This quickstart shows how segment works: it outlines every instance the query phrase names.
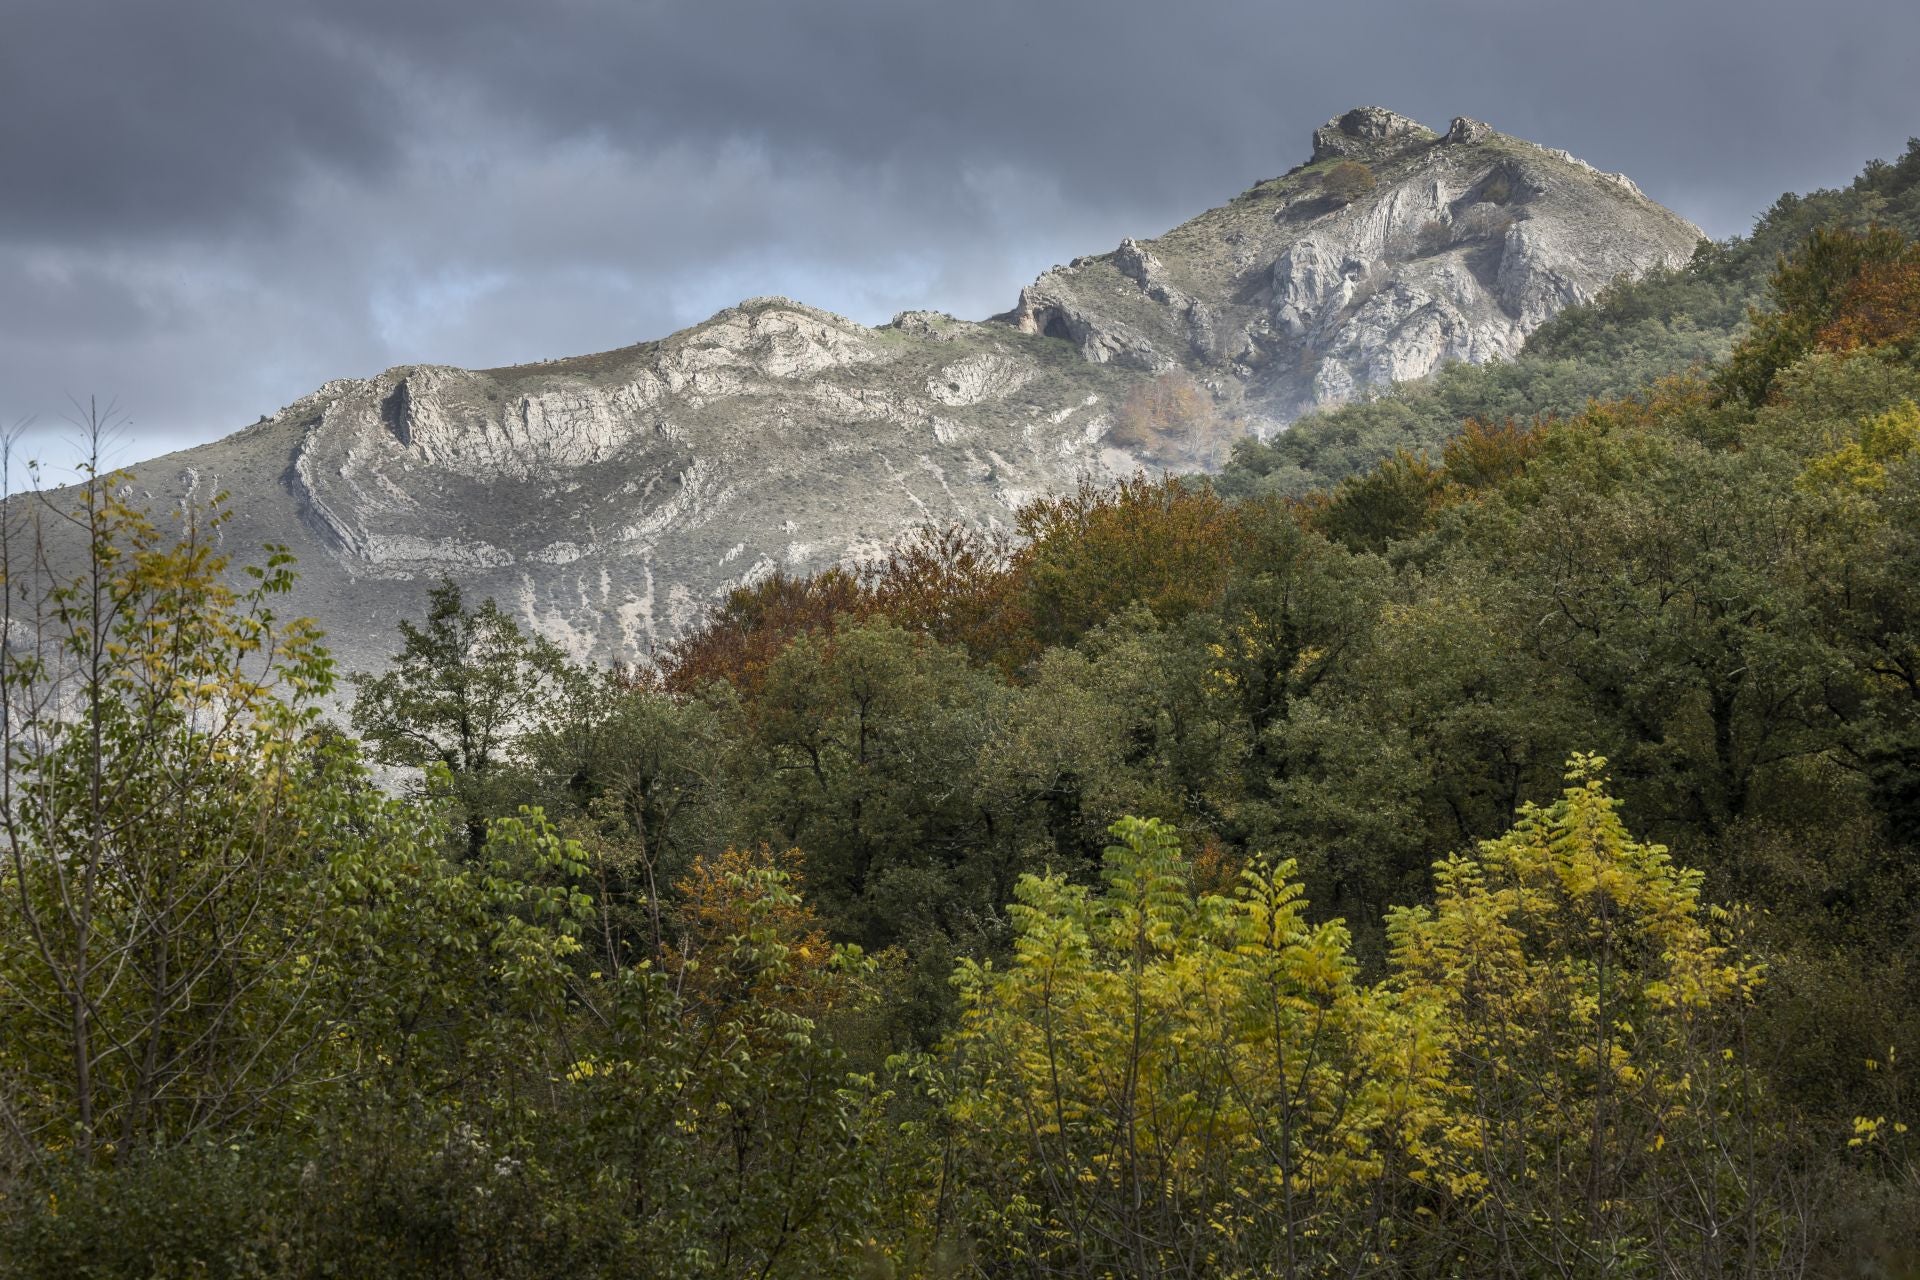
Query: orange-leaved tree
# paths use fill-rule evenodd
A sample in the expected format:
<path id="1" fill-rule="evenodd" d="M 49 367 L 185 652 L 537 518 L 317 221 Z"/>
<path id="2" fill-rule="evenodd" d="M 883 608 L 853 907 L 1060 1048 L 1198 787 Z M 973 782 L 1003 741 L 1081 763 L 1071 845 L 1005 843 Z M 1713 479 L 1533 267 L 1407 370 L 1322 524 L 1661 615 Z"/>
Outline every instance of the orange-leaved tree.
<path id="1" fill-rule="evenodd" d="M 1193 487 L 1171 478 L 1156 480 L 1138 475 L 1106 488 L 1084 483 L 1076 492 L 1031 503 L 1018 514 L 1018 532 L 1029 541 L 1014 557 L 1020 596 L 1041 644 L 1069 643 L 1134 602 L 1143 604 L 1161 621 L 1175 621 L 1216 602 L 1228 579 L 1238 536 L 1238 519 L 1232 506 L 1209 489 Z"/>

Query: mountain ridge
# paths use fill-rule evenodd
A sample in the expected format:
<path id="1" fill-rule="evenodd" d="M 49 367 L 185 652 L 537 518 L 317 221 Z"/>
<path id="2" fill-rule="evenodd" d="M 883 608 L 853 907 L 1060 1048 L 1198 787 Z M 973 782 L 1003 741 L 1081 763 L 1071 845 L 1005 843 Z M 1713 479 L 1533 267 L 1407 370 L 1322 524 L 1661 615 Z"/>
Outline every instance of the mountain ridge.
<path id="1" fill-rule="evenodd" d="M 252 428 L 139 466 L 142 499 L 165 506 L 228 491 L 232 515 L 221 536 L 237 552 L 267 543 L 289 546 L 303 566 L 293 610 L 318 618 L 348 668 L 379 666 L 393 621 L 416 612 L 424 583 L 448 575 L 580 655 L 644 660 L 740 584 L 878 555 L 899 533 L 928 520 L 1004 528 L 1031 497 L 1132 472 L 1143 459 L 1111 438 L 1117 411 L 1135 389 L 1169 373 L 1194 380 L 1238 433 L 1269 437 L 1302 413 L 1349 399 L 1370 384 L 1422 376 L 1450 361 L 1509 357 L 1540 322 L 1619 277 L 1686 260 L 1699 230 L 1645 198 L 1631 182 L 1462 116 L 1443 134 L 1381 108 L 1355 108 L 1316 130 L 1311 160 L 1163 233 L 1041 273 L 1007 313 L 978 322 L 912 310 L 874 327 L 784 298 L 751 298 L 673 335 L 599 353 L 479 371 L 421 363 L 328 383 Z"/>

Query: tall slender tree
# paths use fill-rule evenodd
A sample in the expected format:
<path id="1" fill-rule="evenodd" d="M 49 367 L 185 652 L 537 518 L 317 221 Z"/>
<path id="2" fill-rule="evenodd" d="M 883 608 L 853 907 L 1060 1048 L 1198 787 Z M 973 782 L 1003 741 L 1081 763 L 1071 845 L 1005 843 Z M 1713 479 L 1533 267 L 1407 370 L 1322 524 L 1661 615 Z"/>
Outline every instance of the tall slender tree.
<path id="1" fill-rule="evenodd" d="M 539 709 L 555 691 L 565 659 L 558 647 L 542 637 L 529 635 L 491 599 L 469 608 L 457 583 L 446 578 L 430 592 L 425 623 L 400 622 L 401 647 L 387 673 L 357 675 L 352 724 L 381 764 L 415 768 L 444 764 L 464 823 L 469 857 L 477 857 L 485 843 L 487 818 L 512 809 L 504 800 L 521 737 L 532 728 Z"/>

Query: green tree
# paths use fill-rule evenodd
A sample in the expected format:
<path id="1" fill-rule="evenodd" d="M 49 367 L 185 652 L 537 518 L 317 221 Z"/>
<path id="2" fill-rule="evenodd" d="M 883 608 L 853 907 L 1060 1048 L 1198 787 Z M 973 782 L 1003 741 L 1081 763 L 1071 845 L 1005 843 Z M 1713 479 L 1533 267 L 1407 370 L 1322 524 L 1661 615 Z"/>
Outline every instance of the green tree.
<path id="1" fill-rule="evenodd" d="M 436 763 L 444 766 L 461 810 L 468 854 L 477 858 L 485 842 L 487 818 L 512 810 L 508 801 L 521 736 L 532 728 L 545 702 L 551 698 L 564 655 L 549 640 L 527 634 L 490 599 L 469 609 L 456 583 L 445 579 L 430 592 L 424 625 L 400 622 L 401 646 L 385 674 L 356 676 L 352 724 L 380 764 L 417 768 Z"/>
<path id="2" fill-rule="evenodd" d="M 874 965 L 855 947 L 829 945 L 799 892 L 790 861 L 731 850 L 697 861 L 685 884 L 676 951 L 667 966 L 638 965 L 588 981 L 582 997 L 606 1030 L 564 1070 L 564 1108 L 571 1125 L 560 1141 L 572 1167 L 582 1170 L 595 1199 L 618 1205 L 626 1240 L 620 1273 L 667 1277 L 854 1275 L 871 1252 L 874 1147 L 879 1137 L 878 1091 L 872 1078 L 855 1076 L 831 1032 L 836 1020 L 858 1013 L 872 999 Z"/>
<path id="3" fill-rule="evenodd" d="M 545 710 L 543 722 L 523 742 L 528 771 L 543 785 L 552 812 L 568 815 L 591 864 L 590 880 L 600 917 L 594 942 L 601 967 L 615 971 L 640 958 L 659 957 L 670 942 L 665 924 L 671 885 L 690 868 L 696 856 L 723 843 L 730 811 L 729 768 L 738 709 L 730 689 L 723 685 L 688 695 L 672 695 L 652 675 L 568 665 L 559 680 L 560 696 Z"/>
<path id="4" fill-rule="evenodd" d="M 1195 615 L 1176 625 L 1161 626 L 1144 606 L 1134 606 L 1094 629 L 1074 647 L 1047 650 L 1009 697 L 979 757 L 982 797 L 1000 832 L 1016 842 L 1018 866 L 1048 865 L 1089 875 L 1097 868 L 1111 823 L 1129 814 L 1160 818 L 1197 837 L 1222 830 L 1235 817 L 1251 740 L 1218 661 L 1211 617 Z"/>
<path id="5" fill-rule="evenodd" d="M 1346 478 L 1314 513 L 1314 526 L 1334 540 L 1356 551 L 1382 552 L 1395 542 L 1409 539 L 1426 530 L 1441 502 L 1445 480 L 1443 471 L 1423 457 L 1402 451 L 1361 475 Z"/>
<path id="6" fill-rule="evenodd" d="M 1376 558 L 1357 555 L 1304 526 L 1298 511 L 1272 500 L 1248 500 L 1237 510 L 1243 534 L 1235 565 L 1215 612 L 1220 635 L 1212 645 L 1218 678 L 1235 694 L 1250 732 L 1261 736 L 1288 717 L 1293 706 L 1353 660 L 1377 617 L 1387 583 L 1387 567 Z"/>
<path id="7" fill-rule="evenodd" d="M 1259 837 L 1266 846 L 1296 859 L 1315 898 L 1355 920 L 1359 945 L 1373 955 L 1379 942 L 1376 923 L 1388 907 L 1423 897 L 1433 850 L 1489 837 L 1504 829 L 1522 800 L 1552 783 L 1580 731 L 1594 732 L 1593 719 L 1570 706 L 1565 690 L 1513 646 L 1506 631 L 1477 596 L 1475 578 L 1463 573 L 1434 581 L 1425 596 L 1382 608 L 1354 652 L 1269 727 L 1262 744 L 1268 763 L 1263 785 L 1274 818 Z"/>
<path id="8" fill-rule="evenodd" d="M 876 619 L 841 629 L 830 637 L 802 636 L 770 664 L 757 694 L 741 706 L 741 754 L 735 758 L 738 842 L 799 846 L 806 851 L 815 898 L 842 935 L 875 948 L 928 933 L 950 936 L 965 929 L 967 916 L 992 909 L 1011 885 L 1011 872 L 986 841 L 987 819 L 975 802 L 976 762 L 997 702 L 991 677 L 970 665 L 964 652 Z"/>
<path id="9" fill-rule="evenodd" d="M 85 537 L 83 568 L 65 577 L 20 548 L 48 545 L 19 526 L 19 503 L 7 508 L 6 647 L 0 655 L 0 737 L 6 760 L 0 822 L 0 1106 L 16 1159 L 110 1163 L 152 1146 L 190 1142 L 246 1125 L 279 1121 L 323 1090 L 330 1010 L 324 999 L 324 962 L 349 930 L 337 907 L 335 867 L 356 864 L 376 875 L 416 854 L 410 826 L 369 787 L 350 744 L 319 730 L 319 701 L 331 690 L 331 666 L 310 621 L 282 621 L 273 608 L 294 581 L 290 557 L 276 549 L 232 584 L 217 544 L 219 509 L 190 511 L 178 537 L 169 537 L 119 496 L 123 476 L 83 483 L 67 526 Z"/>

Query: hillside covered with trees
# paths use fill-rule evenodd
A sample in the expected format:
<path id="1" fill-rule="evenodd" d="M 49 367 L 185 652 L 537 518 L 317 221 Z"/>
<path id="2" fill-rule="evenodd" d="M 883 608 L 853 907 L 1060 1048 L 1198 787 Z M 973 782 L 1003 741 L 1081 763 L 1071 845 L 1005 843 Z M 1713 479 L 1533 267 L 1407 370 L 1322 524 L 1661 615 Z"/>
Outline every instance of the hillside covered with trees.
<path id="1" fill-rule="evenodd" d="M 1883 1277 L 1920 1270 L 1920 1117 L 1907 1065 L 1920 1049 L 1920 145 L 1845 190 L 1780 202 L 1747 238 L 1554 320 L 1513 365 L 1458 369 L 1239 450 L 1217 486 L 1145 478 L 1030 504 L 1009 541 L 932 528 L 871 569 L 762 582 L 646 671 L 582 667 L 448 584 L 399 635 L 390 671 L 353 682 L 350 726 L 321 714 L 339 676 L 312 628 L 275 612 L 295 568 L 279 553 L 229 578 L 212 509 L 165 530 L 97 483 L 71 513 L 8 508 L 0 874 L 0 1276 Z M 80 521 L 95 550 L 86 576 L 58 582 L 38 568 L 33 519 Z"/>

